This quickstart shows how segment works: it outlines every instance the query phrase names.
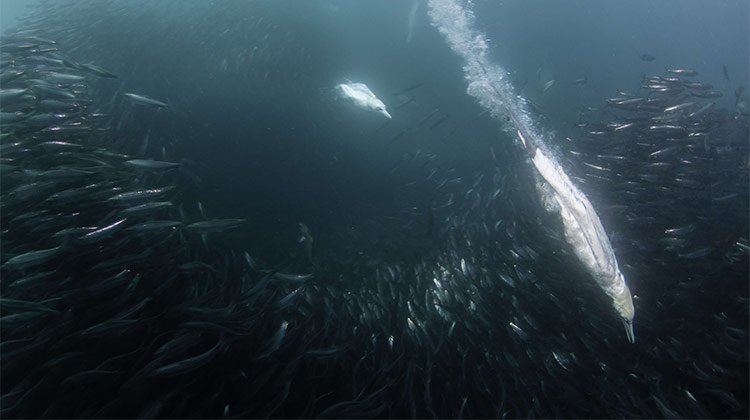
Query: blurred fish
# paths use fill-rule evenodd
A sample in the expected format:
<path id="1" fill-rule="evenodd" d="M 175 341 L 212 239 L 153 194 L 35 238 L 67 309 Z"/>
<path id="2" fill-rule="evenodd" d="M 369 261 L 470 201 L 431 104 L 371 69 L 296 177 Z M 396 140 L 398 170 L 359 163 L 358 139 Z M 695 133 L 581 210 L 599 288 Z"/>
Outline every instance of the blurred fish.
<path id="1" fill-rule="evenodd" d="M 117 78 L 117 75 L 114 74 L 100 67 L 93 64 L 89 64 L 81 63 L 78 67 L 83 70 L 90 72 L 98 76 L 106 78 Z"/>
<path id="2" fill-rule="evenodd" d="M 409 44 L 410 40 L 411 40 L 414 29 L 416 18 L 417 13 L 420 1 L 414 0 L 408 16 L 408 30 L 405 43 Z"/>
<path id="3" fill-rule="evenodd" d="M 131 100 L 135 103 L 147 105 L 152 106 L 159 108 L 167 108 L 168 106 L 166 103 L 156 100 L 140 95 L 133 93 L 124 93 L 123 95 Z"/>
<path id="4" fill-rule="evenodd" d="M 296 283 L 304 282 L 312 278 L 313 274 L 310 273 L 306 274 L 298 274 L 278 272 L 273 273 L 273 277 L 283 282 Z"/>
<path id="5" fill-rule="evenodd" d="M 544 83 L 542 90 L 542 92 L 546 92 L 554 85 L 555 81 L 556 80 L 552 79 Z"/>
<path id="6" fill-rule="evenodd" d="M 132 215 L 139 215 L 157 211 L 163 209 L 168 208 L 174 205 L 170 202 L 151 202 L 129 207 L 121 210 L 120 214 L 129 216 Z"/>
<path id="7" fill-rule="evenodd" d="M 417 89 L 425 85 L 426 81 L 422 81 L 422 82 L 415 83 L 408 86 L 403 89 L 399 92 L 398 91 L 397 95 L 407 93 Z M 416 1 L 415 4 L 417 3 Z"/>
<path id="8" fill-rule="evenodd" d="M 119 204 L 126 205 L 159 197 L 173 190 L 174 186 L 167 186 L 165 187 L 148 189 L 125 192 L 117 194 L 109 198 L 109 201 Z"/>
<path id="9" fill-rule="evenodd" d="M 702 98 L 718 98 L 723 96 L 723 93 L 722 93 L 718 91 L 708 90 L 710 91 L 700 91 L 692 92 L 691 95 L 695 97 Z"/>
<path id="10" fill-rule="evenodd" d="M 266 358 L 279 349 L 286 334 L 289 323 L 288 321 L 282 321 L 282 322 L 274 336 L 267 340 L 264 346 L 264 348 L 256 358 L 257 359 L 262 359 Z"/>
<path id="11" fill-rule="evenodd" d="M 237 227 L 244 223 L 246 219 L 213 219 L 193 223 L 186 226 L 189 229 L 199 233 L 220 232 L 228 229 L 232 229 Z"/>
<path id="12" fill-rule="evenodd" d="M 158 170 L 171 169 L 179 167 L 179 163 L 159 161 L 148 159 L 133 159 L 125 162 L 125 164 L 135 168 L 153 170 Z"/>
<path id="13" fill-rule="evenodd" d="M 669 73 L 677 75 L 690 77 L 699 75 L 698 74 L 698 72 L 694 70 L 681 68 L 675 68 L 671 69 L 666 69 L 666 72 Z"/>
<path id="14" fill-rule="evenodd" d="M 59 84 L 67 84 L 82 82 L 85 78 L 82 76 L 71 74 L 55 72 L 50 72 L 46 74 L 46 79 L 54 83 Z"/>
<path id="15" fill-rule="evenodd" d="M 15 88 L 13 89 L 0 89 L 0 101 L 4 103 L 4 106 L 6 106 L 10 103 L 12 103 L 23 97 L 25 95 L 29 93 L 28 89 Z"/>
<path id="16" fill-rule="evenodd" d="M 127 218 L 123 218 L 117 221 L 93 231 L 87 233 L 77 239 L 77 242 L 83 244 L 92 244 L 101 242 L 108 239 L 113 235 L 122 230 L 125 226 L 124 224 L 127 220 Z"/>
<path id="17" fill-rule="evenodd" d="M 686 103 L 682 103 L 665 108 L 664 111 L 666 113 L 678 111 L 688 108 L 694 105 L 694 102 L 684 102 Z"/>
<path id="18" fill-rule="evenodd" d="M 58 247 L 27 252 L 23 254 L 15 256 L 6 261 L 3 265 L 4 268 L 16 270 L 21 270 L 36 266 L 45 263 L 60 254 L 62 250 L 62 246 L 56 246 Z"/>
<path id="19" fill-rule="evenodd" d="M 313 257 L 313 237 L 310 230 L 307 225 L 301 222 L 298 222 L 302 236 L 297 241 L 301 243 L 304 242 L 307 253 L 308 260 L 311 264 L 315 264 Z"/>
<path id="20" fill-rule="evenodd" d="M 128 227 L 126 230 L 138 232 L 147 232 L 160 230 L 167 229 L 171 229 L 182 226 L 182 222 L 178 221 L 170 220 L 155 220 L 153 221 L 145 222 Z"/>
<path id="21" fill-rule="evenodd" d="M 439 118 L 432 123 L 429 128 L 432 129 L 442 124 L 449 116 L 447 114 Z"/>
<path id="22" fill-rule="evenodd" d="M 214 346 L 203 353 L 159 367 L 153 371 L 151 375 L 155 377 L 167 377 L 184 374 L 206 365 L 218 355 L 222 353 L 228 347 L 223 338 L 223 337 L 218 339 L 217 343 Z"/>

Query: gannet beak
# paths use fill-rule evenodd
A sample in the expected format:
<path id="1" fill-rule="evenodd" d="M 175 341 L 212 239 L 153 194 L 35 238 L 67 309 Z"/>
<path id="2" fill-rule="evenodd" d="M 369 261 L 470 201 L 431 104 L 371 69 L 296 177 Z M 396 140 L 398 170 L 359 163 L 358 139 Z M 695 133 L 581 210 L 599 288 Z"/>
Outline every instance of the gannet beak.
<path id="1" fill-rule="evenodd" d="M 635 341 L 633 326 L 632 321 L 624 319 L 622 321 L 625 328 L 627 337 L 629 341 L 632 345 Z"/>
<path id="2" fill-rule="evenodd" d="M 379 112 L 388 118 L 388 119 L 392 119 L 391 115 L 384 109 Z"/>

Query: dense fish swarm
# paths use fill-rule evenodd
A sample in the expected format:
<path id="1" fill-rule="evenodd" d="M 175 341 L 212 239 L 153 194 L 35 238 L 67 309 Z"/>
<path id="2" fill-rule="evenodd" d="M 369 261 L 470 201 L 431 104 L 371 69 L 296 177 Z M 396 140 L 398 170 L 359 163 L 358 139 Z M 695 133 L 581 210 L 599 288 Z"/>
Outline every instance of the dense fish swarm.
<path id="1" fill-rule="evenodd" d="M 581 188 L 597 203 L 606 226 L 619 226 L 612 239 L 636 297 L 638 342 L 628 344 L 608 303 L 566 246 L 559 225 L 533 194 L 534 179 L 522 153 L 509 140 L 491 149 L 493 165 L 472 169 L 449 167 L 434 152 L 409 152 L 390 173 L 418 181 L 403 186 L 403 195 L 432 193 L 427 222 L 414 227 L 408 217 L 423 210 L 406 206 L 399 221 L 373 220 L 392 235 L 362 237 L 345 223 L 330 227 L 323 243 L 301 222 L 301 252 L 294 264 L 267 264 L 238 245 L 252 214 L 214 214 L 202 202 L 204 171 L 185 157 L 175 133 L 190 118 L 187 104 L 212 99 L 198 87 L 198 101 L 187 94 L 195 88 L 190 66 L 201 64 L 209 75 L 229 73 L 262 97 L 274 89 L 304 93 L 309 79 L 289 86 L 258 62 L 289 69 L 309 59 L 309 51 L 279 49 L 297 35 L 272 13 L 264 14 L 256 3 L 234 2 L 192 11 L 180 1 L 162 2 L 174 12 L 165 21 L 128 1 L 75 1 L 37 11 L 0 40 L 0 219 L 2 234 L 0 265 L 0 415 L 5 418 L 258 417 L 748 417 L 748 114 L 710 104 L 719 93 L 684 68 L 644 79 L 641 91 L 612 98 L 600 109 L 583 112 L 577 134 L 562 153 Z M 159 58 L 177 50 L 185 61 L 162 80 L 132 81 L 138 69 L 163 66 Z M 430 247 L 403 256 L 419 230 Z M 176 94 L 167 99 L 156 86 L 165 81 Z M 144 57 L 140 63 L 120 58 L 121 50 Z M 234 59 L 222 62 L 219 51 Z"/>

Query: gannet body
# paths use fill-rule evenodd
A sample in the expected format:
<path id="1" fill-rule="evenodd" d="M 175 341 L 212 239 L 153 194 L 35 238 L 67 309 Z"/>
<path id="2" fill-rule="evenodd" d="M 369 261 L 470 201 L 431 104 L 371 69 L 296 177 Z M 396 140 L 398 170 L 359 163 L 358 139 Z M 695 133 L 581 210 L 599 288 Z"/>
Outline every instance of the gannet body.
<path id="1" fill-rule="evenodd" d="M 339 96 L 349 100 L 357 106 L 366 110 L 376 111 L 388 118 L 391 119 L 391 115 L 387 112 L 385 104 L 370 90 L 368 86 L 362 83 L 357 83 L 349 82 L 336 85 L 335 89 Z"/>
<path id="2" fill-rule="evenodd" d="M 563 223 L 565 237 L 579 259 L 603 291 L 612 298 L 614 307 L 623 321 L 628 339 L 632 344 L 635 340 L 633 328 L 634 308 L 630 291 L 619 268 L 615 255 L 600 219 L 585 195 L 578 190 L 559 165 L 542 150 L 536 147 L 528 133 L 524 135 L 518 125 L 517 132 L 522 143 L 528 152 L 535 167 L 544 180 L 552 187 Z"/>
<path id="3" fill-rule="evenodd" d="M 517 94 L 510 80 L 509 73 L 500 66 L 489 61 L 490 48 L 485 35 L 475 29 L 475 18 L 469 3 L 457 0 L 428 0 L 428 13 L 433 24 L 445 38 L 449 47 L 463 59 L 464 76 L 468 82 L 467 93 L 471 96 L 495 118 L 508 115 L 537 171 L 544 180 L 547 193 L 542 194 L 543 201 L 560 213 L 565 237 L 582 263 L 605 293 L 611 297 L 614 307 L 623 321 L 629 341 L 634 342 L 633 325 L 634 309 L 631 295 L 619 268 L 609 240 L 598 216 L 585 195 L 575 187 L 562 168 L 543 148 L 543 139 L 532 131 L 534 126 L 526 110 L 526 100 Z"/>

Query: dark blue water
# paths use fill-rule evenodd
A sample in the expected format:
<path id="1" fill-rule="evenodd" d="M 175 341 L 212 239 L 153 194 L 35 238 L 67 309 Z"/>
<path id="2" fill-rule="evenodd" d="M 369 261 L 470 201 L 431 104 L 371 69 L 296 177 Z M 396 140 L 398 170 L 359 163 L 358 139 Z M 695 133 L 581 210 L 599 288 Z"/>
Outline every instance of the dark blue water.
<path id="1" fill-rule="evenodd" d="M 220 239 L 229 251 L 215 251 L 216 261 L 240 261 L 245 250 L 266 269 L 314 273 L 317 283 L 304 289 L 313 304 L 284 317 L 291 325 L 279 354 L 244 367 L 243 350 L 254 349 L 277 329 L 281 314 L 262 311 L 247 324 L 259 327 L 215 361 L 219 385 L 196 373 L 192 389 L 165 382 L 185 395 L 182 405 L 165 396 L 162 416 L 221 416 L 213 405 L 239 407 L 242 416 L 453 417 L 748 417 L 748 151 L 749 7 L 747 1 L 617 2 L 472 2 L 477 30 L 487 34 L 490 60 L 506 69 L 515 92 L 528 102 L 532 121 L 545 133 L 544 140 L 598 211 L 634 297 L 636 342 L 629 344 L 611 304 L 573 255 L 563 238 L 559 217 L 545 211 L 537 189 L 538 178 L 505 117 L 493 117 L 468 94 L 462 62 L 431 23 L 426 2 L 272 1 L 244 2 L 192 1 L 46 1 L 15 26 L 58 41 L 59 54 L 81 63 L 93 62 L 118 75 L 117 80 L 91 79 L 92 109 L 112 114 L 112 144 L 132 155 L 183 162 L 198 186 L 181 194 L 214 218 L 244 218 L 247 222 Z M 690 101 L 716 104 L 690 130 L 706 136 L 704 143 L 647 134 L 661 110 L 627 113 L 606 103 L 620 91 L 645 97 L 644 76 L 665 76 L 665 69 L 692 69 L 722 97 L 707 100 L 671 95 L 666 106 Z M 334 86 L 347 80 L 365 83 L 387 105 L 392 121 L 335 98 Z M 131 91 L 169 103 L 168 109 L 134 108 L 121 97 Z M 627 117 L 647 128 L 643 136 L 621 137 L 607 124 L 628 122 Z M 305 352 L 341 346 L 338 356 L 306 364 Z M 259 400 L 285 395 L 275 410 L 243 399 L 250 388 Z M 232 378 L 253 371 L 268 392 Z M 315 241 L 311 257 L 301 236 L 300 222 L 308 226 Z M 605 155 L 620 157 L 603 171 L 590 168 Z M 195 390 L 210 390 L 213 399 L 202 406 Z M 693 224 L 689 233 L 676 235 L 667 230 Z M 440 286 L 455 297 L 437 302 Z M 145 396 L 127 413 L 142 413 Z M 266 382 L 273 371 L 282 379 Z M 396 347 L 384 344 L 395 335 Z M 355 375 L 361 368 L 369 382 Z"/>

